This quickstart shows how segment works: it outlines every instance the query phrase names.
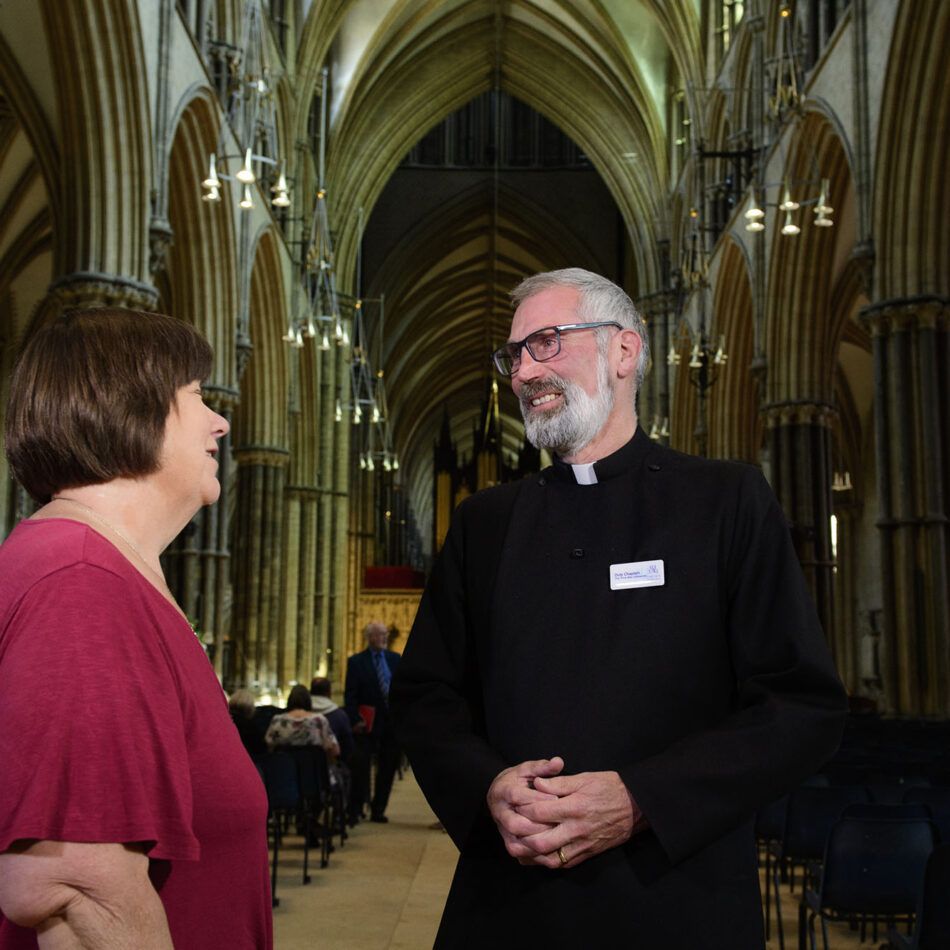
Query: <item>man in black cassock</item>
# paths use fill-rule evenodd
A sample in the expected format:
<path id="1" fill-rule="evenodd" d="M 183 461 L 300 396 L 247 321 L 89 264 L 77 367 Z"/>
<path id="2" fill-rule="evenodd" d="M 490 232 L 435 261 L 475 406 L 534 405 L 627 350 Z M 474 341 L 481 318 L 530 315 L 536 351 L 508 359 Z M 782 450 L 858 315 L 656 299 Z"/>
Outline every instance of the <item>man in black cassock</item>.
<path id="1" fill-rule="evenodd" d="M 637 424 L 635 401 L 649 353 L 644 323 L 625 292 L 586 270 L 571 269 L 528 277 L 512 294 L 516 307 L 509 342 L 493 355 L 498 370 L 511 378 L 531 442 L 556 454 L 554 464 L 539 475 L 477 493 L 459 506 L 429 582 L 391 691 L 391 711 L 422 790 L 461 852 L 436 944 L 440 947 L 612 947 L 747 950 L 764 946 L 753 824 L 753 813 L 816 771 L 838 746 L 847 705 L 792 547 L 784 517 L 765 480 L 754 466 L 688 457 L 651 441 Z"/>

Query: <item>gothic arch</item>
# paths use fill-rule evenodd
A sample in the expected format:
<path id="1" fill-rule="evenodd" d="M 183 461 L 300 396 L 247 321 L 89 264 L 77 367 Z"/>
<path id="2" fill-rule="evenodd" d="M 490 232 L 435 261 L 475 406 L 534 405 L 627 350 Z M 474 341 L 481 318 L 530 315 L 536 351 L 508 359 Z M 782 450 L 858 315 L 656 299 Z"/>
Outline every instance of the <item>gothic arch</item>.
<path id="1" fill-rule="evenodd" d="M 835 316 L 828 311 L 835 277 L 833 262 L 842 262 L 854 244 L 855 237 L 853 225 L 843 232 L 840 220 L 832 228 L 814 228 L 811 208 L 803 207 L 797 212 L 801 233 L 792 237 L 780 233 L 785 214 L 778 212 L 772 227 L 767 299 L 766 340 L 769 370 L 767 402 L 771 404 L 806 398 L 830 405 L 834 353 L 828 349 L 830 326 Z M 839 209 L 846 200 L 853 201 L 853 182 L 844 146 L 829 122 L 819 113 L 808 113 L 800 123 L 792 142 L 784 176 L 792 187 L 817 192 L 816 169 L 830 181 L 829 202 Z"/>
<path id="2" fill-rule="evenodd" d="M 289 445 L 287 413 L 289 394 L 289 359 L 288 348 L 281 338 L 285 330 L 284 322 L 287 311 L 280 256 L 276 238 L 272 229 L 265 229 L 259 238 L 254 251 L 250 282 L 250 333 L 253 348 L 241 381 L 241 404 L 236 414 L 234 442 L 237 448 L 258 447 L 287 451 Z"/>
<path id="3" fill-rule="evenodd" d="M 90 6 L 44 0 L 42 7 L 59 109 L 62 152 L 70 156 L 70 188 L 64 190 L 64 202 L 56 233 L 56 272 L 68 281 L 95 282 L 101 297 L 141 303 L 154 302 L 155 294 L 150 282 L 148 246 L 149 194 L 151 183 L 151 121 L 141 27 L 136 8 L 120 0 L 109 0 Z"/>
<path id="4" fill-rule="evenodd" d="M 179 105 L 169 160 L 169 219 L 174 235 L 168 255 L 168 306 L 176 315 L 194 324 L 214 344 L 215 356 L 212 380 L 216 385 L 236 389 L 234 326 L 236 311 L 237 283 L 233 212 L 227 188 L 219 205 L 202 202 L 200 182 L 207 173 L 208 156 L 216 148 L 218 115 L 212 90 L 205 88 L 197 90 Z"/>
<path id="5" fill-rule="evenodd" d="M 4 38 L 0 35 L 0 93 L 14 115 L 28 140 L 43 178 L 52 221 L 57 223 L 60 213 L 60 190 L 54 186 L 61 174 L 59 148 L 55 133 L 37 95 L 23 69 Z"/>
<path id="6" fill-rule="evenodd" d="M 656 232 L 664 226 L 664 212 L 656 199 L 665 184 L 665 143 L 655 111 L 641 94 L 638 102 L 634 77 L 628 73 L 622 86 L 617 67 L 605 52 L 595 74 L 590 67 L 591 50 L 567 52 L 571 44 L 541 32 L 537 25 L 512 19 L 506 29 L 501 80 L 503 88 L 556 123 L 588 153 L 624 215 L 636 259 L 638 289 L 650 289 L 658 284 L 658 264 L 654 257 Z M 467 20 L 458 14 L 456 30 L 442 28 L 439 42 L 396 55 L 360 79 L 360 96 L 353 95 L 335 127 L 329 177 L 334 184 L 333 205 L 336 220 L 341 221 L 339 255 L 344 278 L 353 265 L 355 209 L 371 207 L 401 158 L 429 128 L 491 85 L 494 25 L 491 19 Z M 623 160 L 622 154 L 634 148 L 645 157 L 636 167 Z M 387 142 L 386 149 L 372 150 L 361 147 L 371 137 Z M 556 59 L 559 67 L 553 73 L 549 64 Z"/>
<path id="7" fill-rule="evenodd" d="M 950 5 L 943 3 L 916 3 L 904 0 L 897 17 L 882 104 L 873 192 L 873 228 L 877 245 L 876 300 L 931 294 L 950 295 L 950 221 L 946 212 L 950 204 L 950 180 L 947 175 L 945 142 L 950 131 L 950 94 L 943 65 L 950 54 Z"/>
<path id="8" fill-rule="evenodd" d="M 699 415 L 699 402 L 695 388 L 690 382 L 688 363 L 690 359 L 691 346 L 685 335 L 680 334 L 673 337 L 672 345 L 675 351 L 680 357 L 680 364 L 673 369 L 674 375 L 671 398 L 670 435 L 669 445 L 674 449 L 691 454 L 698 454 L 698 444 L 695 431 Z"/>
<path id="9" fill-rule="evenodd" d="M 714 290 L 714 316 L 711 344 L 715 346 L 721 335 L 727 359 L 710 393 L 709 410 L 709 456 L 738 459 L 750 462 L 757 461 L 761 435 L 756 388 L 751 369 L 754 335 L 750 270 L 745 250 L 730 236 L 725 243 Z"/>
<path id="10" fill-rule="evenodd" d="M 449 404 L 457 436 L 466 442 L 479 413 L 491 369 L 488 357 L 491 348 L 507 338 L 511 315 L 508 292 L 526 273 L 568 265 L 593 266 L 593 253 L 572 235 L 570 228 L 506 184 L 499 185 L 497 266 L 492 270 L 490 181 L 486 179 L 459 193 L 400 237 L 375 276 L 375 286 L 386 289 L 385 351 L 380 362 L 385 367 L 387 391 L 399 394 L 389 414 L 405 480 L 412 485 L 416 515 L 424 519 L 431 505 L 431 448 L 440 428 L 442 404 Z M 521 415 L 506 383 L 500 386 L 504 450 L 515 454 L 522 446 Z"/>

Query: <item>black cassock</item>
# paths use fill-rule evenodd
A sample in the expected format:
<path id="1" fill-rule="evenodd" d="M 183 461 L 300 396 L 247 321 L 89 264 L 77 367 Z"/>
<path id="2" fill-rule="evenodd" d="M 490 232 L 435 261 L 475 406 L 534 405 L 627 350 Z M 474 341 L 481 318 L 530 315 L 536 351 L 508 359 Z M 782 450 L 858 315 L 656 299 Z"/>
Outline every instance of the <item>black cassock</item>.
<path id="1" fill-rule="evenodd" d="M 461 852 L 436 945 L 440 947 L 613 947 L 745 950 L 764 946 L 752 821 L 754 812 L 818 769 L 840 742 L 846 704 L 778 504 L 760 472 L 748 465 L 700 460 L 653 444 L 639 429 L 629 444 L 595 465 L 597 484 L 578 485 L 571 467 L 559 462 L 538 476 L 475 494 L 460 506 L 429 581 L 390 695 L 397 729 L 425 795 Z M 484 799 L 497 772 L 520 761 L 562 755 L 566 773 L 616 769 L 651 825 L 627 843 L 566 871 L 521 866 L 506 853 Z M 611 590 L 611 566 L 646 562 L 648 572 L 662 560 L 663 585 Z"/>

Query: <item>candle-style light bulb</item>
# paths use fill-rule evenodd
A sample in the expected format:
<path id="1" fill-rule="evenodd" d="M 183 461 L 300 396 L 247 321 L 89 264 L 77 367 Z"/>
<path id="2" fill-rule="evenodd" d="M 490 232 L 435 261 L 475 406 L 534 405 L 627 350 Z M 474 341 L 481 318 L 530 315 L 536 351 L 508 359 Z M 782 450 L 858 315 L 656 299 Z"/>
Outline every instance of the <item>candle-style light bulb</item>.
<path id="1" fill-rule="evenodd" d="M 243 184 L 248 185 L 253 184 L 256 180 L 252 166 L 252 152 L 251 148 L 247 148 L 245 155 L 244 163 L 242 167 L 236 174 L 236 179 Z"/>
<path id="2" fill-rule="evenodd" d="M 209 164 L 209 175 L 202 183 L 202 187 L 209 189 L 220 189 L 220 181 L 217 174 L 216 167 L 216 155 L 211 152 Z"/>

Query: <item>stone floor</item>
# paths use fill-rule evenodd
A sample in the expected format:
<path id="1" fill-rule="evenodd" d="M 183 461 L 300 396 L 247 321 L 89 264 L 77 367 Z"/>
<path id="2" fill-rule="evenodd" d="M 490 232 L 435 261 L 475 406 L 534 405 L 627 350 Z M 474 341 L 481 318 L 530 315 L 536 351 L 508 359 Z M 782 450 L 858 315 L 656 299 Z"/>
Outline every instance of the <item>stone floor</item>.
<path id="1" fill-rule="evenodd" d="M 403 779 L 395 782 L 386 825 L 363 822 L 351 831 L 344 847 L 333 852 L 327 869 L 314 868 L 310 885 L 302 885 L 302 846 L 299 838 L 287 838 L 287 850 L 281 852 L 277 890 L 280 906 L 274 909 L 275 950 L 418 950 L 432 946 L 456 860 L 455 849 L 446 833 L 430 828 L 435 820 L 409 771 Z"/>
<path id="2" fill-rule="evenodd" d="M 329 868 L 312 867 L 310 885 L 301 884 L 303 847 L 300 838 L 289 837 L 281 854 L 277 891 L 281 906 L 274 909 L 275 950 L 427 950 L 431 948 L 455 864 L 456 852 L 446 833 L 430 828 L 435 819 L 409 772 L 395 784 L 386 825 L 363 822 L 352 831 L 346 845 L 331 855 Z M 884 940 L 861 942 L 847 927 L 839 924 L 829 926 L 830 950 L 845 950 L 862 947 L 873 950 Z M 797 894 L 790 897 L 783 887 L 783 913 L 787 950 L 797 950 Z M 777 950 L 779 943 L 774 931 L 767 948 Z"/>

